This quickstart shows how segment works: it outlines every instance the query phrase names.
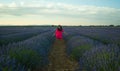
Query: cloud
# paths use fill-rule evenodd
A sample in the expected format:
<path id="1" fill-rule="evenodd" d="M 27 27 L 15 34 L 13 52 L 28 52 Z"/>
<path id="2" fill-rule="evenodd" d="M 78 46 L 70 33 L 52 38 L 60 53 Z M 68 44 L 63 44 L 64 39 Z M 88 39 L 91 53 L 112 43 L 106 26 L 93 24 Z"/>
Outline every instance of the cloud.
<path id="1" fill-rule="evenodd" d="M 17 4 L 14 2 L 13 2 L 9 4 L 8 7 L 17 7 Z"/>
<path id="2" fill-rule="evenodd" d="M 116 9 L 112 8 L 104 7 L 88 6 L 86 5 L 78 6 L 66 4 L 58 3 L 52 3 L 46 4 L 48 3 L 44 4 L 46 3 L 38 4 L 35 3 L 31 4 L 26 4 L 23 2 L 22 2 L 17 6 L 18 5 L 14 2 L 11 3 L 11 4 L 3 6 L 4 5 L 0 4 L 0 8 L 3 7 L 1 10 L 2 12 L 0 12 L 0 14 L 3 12 L 6 12 L 7 9 L 7 12 L 10 12 L 9 15 L 12 11 L 12 14 L 10 15 L 14 15 L 13 13 L 13 11 L 15 11 L 14 13 L 21 13 L 22 16 L 22 14 L 25 15 L 25 12 L 29 14 L 39 15 L 39 14 L 43 13 L 47 14 L 45 13 L 50 14 L 60 14 L 75 15 L 77 16 L 81 15 L 79 16 L 84 15 L 94 15 L 101 14 L 105 15 L 112 14 L 112 15 L 116 13 L 118 14 L 120 11 L 120 9 Z M 5 13 L 7 14 L 9 13 Z"/>
<path id="3" fill-rule="evenodd" d="M 0 4 L 0 8 L 3 7 L 3 4 Z"/>
<path id="4" fill-rule="evenodd" d="M 9 4 L 0 4 L 0 16 L 16 16 L 20 17 L 21 16 L 32 16 L 30 15 L 39 16 L 46 16 L 44 17 L 59 16 L 69 18 L 84 19 L 88 21 L 89 19 L 89 21 L 92 20 L 99 22 L 101 22 L 101 21 L 106 23 L 106 20 L 108 23 L 108 21 L 112 22 L 110 21 L 115 22 L 120 22 L 119 17 L 120 19 L 120 9 L 113 8 L 107 7 L 99 7 L 95 6 L 79 5 L 75 5 L 60 3 L 48 2 L 50 3 L 44 2 L 39 2 L 39 0 L 37 4 L 36 2 L 38 1 L 34 1 L 33 3 L 29 3 L 23 2 L 22 1 L 18 3 L 14 2 L 13 2 Z"/>

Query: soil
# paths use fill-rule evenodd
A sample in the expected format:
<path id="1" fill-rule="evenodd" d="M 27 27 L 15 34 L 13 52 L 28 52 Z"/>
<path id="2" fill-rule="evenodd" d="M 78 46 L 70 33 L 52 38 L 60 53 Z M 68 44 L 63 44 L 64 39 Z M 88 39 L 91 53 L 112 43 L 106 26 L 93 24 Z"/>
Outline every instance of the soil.
<path id="1" fill-rule="evenodd" d="M 50 63 L 48 67 L 48 71 L 75 71 L 78 67 L 78 63 L 77 62 L 72 60 L 73 61 L 70 60 L 66 53 L 66 48 L 65 41 L 62 39 L 56 39 L 54 43 L 49 57 Z"/>
<path id="2" fill-rule="evenodd" d="M 65 44 L 65 41 L 62 39 L 57 39 L 55 40 L 50 52 L 49 58 L 50 62 L 48 66 L 46 68 L 40 69 L 38 68 L 32 71 L 75 71 L 75 70 L 79 68 L 77 67 L 79 67 L 77 62 L 73 60 L 69 60 L 71 59 L 67 56 L 66 52 L 66 48 L 67 48 Z"/>

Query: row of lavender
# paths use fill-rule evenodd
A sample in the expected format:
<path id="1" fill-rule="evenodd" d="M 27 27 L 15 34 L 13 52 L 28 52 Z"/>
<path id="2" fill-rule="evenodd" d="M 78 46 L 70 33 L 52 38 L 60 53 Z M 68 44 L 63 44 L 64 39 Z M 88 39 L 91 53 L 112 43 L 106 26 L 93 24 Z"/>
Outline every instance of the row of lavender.
<path id="1" fill-rule="evenodd" d="M 39 27 L 40 28 L 32 27 L 4 27 L 0 28 L 0 46 L 6 45 L 10 43 L 17 42 L 24 40 L 25 40 L 34 36 L 38 35 L 43 32 L 49 31 L 50 28 L 46 27 L 47 28 Z"/>
<path id="2" fill-rule="evenodd" d="M 105 44 L 110 44 L 108 43 L 113 44 L 118 44 L 116 45 L 120 46 L 120 27 L 79 27 L 75 29 L 78 34 L 88 37 L 101 42 Z"/>
<path id="3" fill-rule="evenodd" d="M 51 27 L 44 26 L 46 27 L 38 26 L 39 27 L 35 26 L 18 26 L 20 27 L 16 26 L 0 26 L 0 34 L 1 36 L 13 34 L 18 33 L 28 32 L 33 31 L 39 31 L 44 30 L 49 28 Z"/>
<path id="4" fill-rule="evenodd" d="M 0 46 L 0 71 L 26 71 L 34 69 L 37 67 L 41 68 L 48 64 L 49 63 L 48 56 L 50 49 L 51 46 L 54 40 L 53 36 L 52 38 L 53 31 L 51 30 L 47 31 L 49 32 L 45 32 L 36 36 L 30 38 L 22 41 L 20 41 L 16 43 L 12 42 L 14 43 L 9 43 L 9 44 L 4 46 Z"/>
<path id="5" fill-rule="evenodd" d="M 95 31 L 94 33 L 87 32 L 85 34 L 78 30 L 82 30 L 80 28 L 70 27 L 72 28 L 65 28 L 65 31 L 70 35 L 65 35 L 64 37 L 67 43 L 67 50 L 66 48 L 67 54 L 71 57 L 69 58 L 74 59 L 78 61 L 80 66 L 78 70 L 79 71 L 119 71 L 120 69 L 120 48 L 117 44 L 109 43 L 107 45 L 100 41 L 96 40 L 93 39 L 88 36 L 83 36 L 85 35 L 89 35 L 89 33 L 92 35 L 93 34 L 95 34 Z M 103 32 L 101 32 L 101 33 L 95 29 L 98 29 L 95 27 L 96 28 L 91 28 L 95 30 L 96 30 L 97 34 L 102 34 L 103 36 L 104 32 L 105 32 L 103 27 L 102 26 Z M 110 35 L 109 34 L 110 30 L 109 33 L 107 30 L 106 34 Z M 82 32 L 86 32 L 84 31 L 87 29 L 83 30 L 82 31 Z M 98 37 L 100 36 L 102 35 L 98 35 Z M 107 37 L 107 35 L 104 35 L 105 36 Z M 86 27 L 81 27 L 84 28 Z M 90 28 L 89 29 L 91 32 Z M 115 33 L 118 34 L 120 33 Z"/>

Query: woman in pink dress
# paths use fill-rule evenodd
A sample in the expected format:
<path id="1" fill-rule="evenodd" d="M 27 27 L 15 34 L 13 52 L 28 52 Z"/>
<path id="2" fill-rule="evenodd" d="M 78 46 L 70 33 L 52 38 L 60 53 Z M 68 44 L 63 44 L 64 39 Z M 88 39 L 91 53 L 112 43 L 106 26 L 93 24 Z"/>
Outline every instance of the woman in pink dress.
<path id="1" fill-rule="evenodd" d="M 62 39 L 63 37 L 62 38 L 63 30 L 61 25 L 59 25 L 56 30 L 55 33 L 56 38 L 58 39 Z"/>

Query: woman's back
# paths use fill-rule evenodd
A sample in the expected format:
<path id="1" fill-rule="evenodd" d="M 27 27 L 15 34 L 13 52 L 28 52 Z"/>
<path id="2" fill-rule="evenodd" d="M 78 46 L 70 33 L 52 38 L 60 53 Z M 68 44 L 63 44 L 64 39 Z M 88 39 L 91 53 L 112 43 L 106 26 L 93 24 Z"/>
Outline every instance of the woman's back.
<path id="1" fill-rule="evenodd" d="M 57 39 L 62 39 L 62 35 L 63 29 L 60 28 L 62 27 L 58 28 L 57 28 L 55 32 L 55 35 Z"/>

